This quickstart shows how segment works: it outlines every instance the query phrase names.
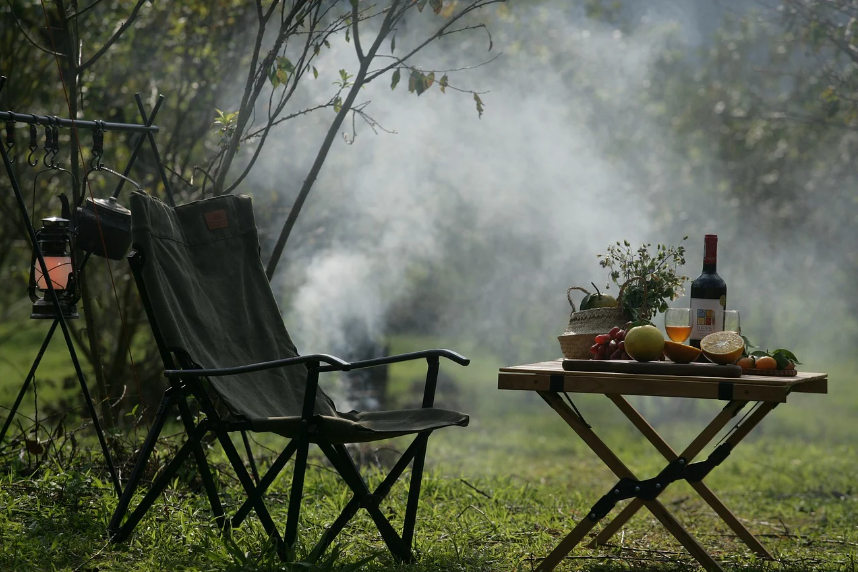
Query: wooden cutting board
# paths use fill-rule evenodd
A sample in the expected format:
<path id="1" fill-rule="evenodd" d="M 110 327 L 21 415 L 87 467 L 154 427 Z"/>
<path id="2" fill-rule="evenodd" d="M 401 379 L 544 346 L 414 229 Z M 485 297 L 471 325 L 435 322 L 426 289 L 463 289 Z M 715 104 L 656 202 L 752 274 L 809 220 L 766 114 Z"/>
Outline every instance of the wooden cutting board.
<path id="1" fill-rule="evenodd" d="M 641 362 L 630 360 L 594 360 L 564 359 L 562 363 L 563 369 L 567 371 L 627 373 L 642 374 L 688 376 L 739 378 L 743 372 L 741 367 L 736 365 L 720 365 L 708 363 L 677 364 L 669 361 Z"/>
<path id="2" fill-rule="evenodd" d="M 766 376 L 785 377 L 792 377 L 797 376 L 797 370 L 760 369 L 754 368 L 743 368 L 743 374 L 750 375 Z"/>

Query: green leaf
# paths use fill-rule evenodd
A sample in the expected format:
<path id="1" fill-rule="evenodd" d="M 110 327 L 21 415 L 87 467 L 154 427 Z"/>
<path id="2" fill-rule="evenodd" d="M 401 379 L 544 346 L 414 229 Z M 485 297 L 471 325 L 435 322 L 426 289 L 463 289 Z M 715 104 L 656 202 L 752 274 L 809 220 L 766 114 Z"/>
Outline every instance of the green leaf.
<path id="1" fill-rule="evenodd" d="M 756 350 L 758 351 L 751 352 L 750 355 L 754 357 L 760 357 L 769 356 L 771 355 L 767 352 L 762 350 Z"/>
<path id="2" fill-rule="evenodd" d="M 391 49 L 391 54 L 395 52 L 396 42 L 396 34 L 393 34 L 392 38 L 391 39 L 391 46 L 390 51 Z"/>
<path id="3" fill-rule="evenodd" d="M 312 69 L 314 77 L 314 79 L 317 79 L 318 77 L 318 72 L 317 70 L 313 65 Z"/>
<path id="4" fill-rule="evenodd" d="M 428 0 L 419 0 L 417 3 L 417 7 L 418 11 L 422 13 L 423 10 Z"/>
<path id="5" fill-rule="evenodd" d="M 778 355 L 783 355 L 787 359 L 791 361 L 795 364 L 802 365 L 796 356 L 790 351 L 786 349 L 777 349 L 772 352 L 773 357 L 778 359 Z"/>
<path id="6" fill-rule="evenodd" d="M 338 114 L 342 107 L 342 101 L 341 97 L 337 96 L 334 102 L 334 111 Z"/>
<path id="7" fill-rule="evenodd" d="M 400 80 L 400 70 L 398 67 L 394 72 L 392 76 L 391 85 L 391 90 L 395 89 Z"/>
<path id="8" fill-rule="evenodd" d="M 443 75 L 439 81 L 439 88 L 442 93 L 445 93 L 445 88 L 447 87 L 448 83 L 448 77 L 445 73 L 445 75 Z"/>
<path id="9" fill-rule="evenodd" d="M 478 117 L 481 118 L 484 110 L 484 106 L 482 101 L 478 94 L 475 91 L 473 95 L 476 106 L 476 108 L 478 113 Z"/>
<path id="10" fill-rule="evenodd" d="M 431 7 L 436 15 L 440 13 L 443 8 L 443 0 L 429 0 L 430 7 Z"/>

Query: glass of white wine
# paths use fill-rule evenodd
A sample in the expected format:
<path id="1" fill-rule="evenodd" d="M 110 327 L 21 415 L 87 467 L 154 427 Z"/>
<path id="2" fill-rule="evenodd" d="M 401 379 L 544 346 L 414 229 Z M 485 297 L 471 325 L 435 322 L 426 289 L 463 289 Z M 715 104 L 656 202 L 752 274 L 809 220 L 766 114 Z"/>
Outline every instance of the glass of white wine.
<path id="1" fill-rule="evenodd" d="M 734 332 L 741 335 L 740 318 L 740 314 L 738 310 L 724 310 L 724 331 L 729 331 Z"/>
<path id="2" fill-rule="evenodd" d="M 678 343 L 683 343 L 689 338 L 692 328 L 690 316 L 690 308 L 669 308 L 665 311 L 664 318 L 664 324 L 666 333 L 671 340 Z"/>

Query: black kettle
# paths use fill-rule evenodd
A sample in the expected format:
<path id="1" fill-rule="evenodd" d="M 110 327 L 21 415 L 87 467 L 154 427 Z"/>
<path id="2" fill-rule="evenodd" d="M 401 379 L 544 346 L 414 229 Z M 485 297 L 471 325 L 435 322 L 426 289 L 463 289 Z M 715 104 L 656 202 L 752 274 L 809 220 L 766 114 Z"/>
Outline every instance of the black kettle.
<path id="1" fill-rule="evenodd" d="M 124 258 L 130 249 L 132 241 L 131 226 L 131 212 L 119 203 L 116 198 L 111 196 L 107 199 L 98 198 L 94 199 L 87 197 L 83 205 L 77 208 L 74 219 L 74 232 L 76 236 L 76 244 L 78 248 L 96 255 L 114 260 L 120 260 Z"/>

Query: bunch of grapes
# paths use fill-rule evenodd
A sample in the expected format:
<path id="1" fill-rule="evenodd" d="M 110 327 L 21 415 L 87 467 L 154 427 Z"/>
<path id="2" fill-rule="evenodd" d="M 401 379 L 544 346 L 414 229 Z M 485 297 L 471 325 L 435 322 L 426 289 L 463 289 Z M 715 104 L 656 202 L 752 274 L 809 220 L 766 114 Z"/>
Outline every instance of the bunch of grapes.
<path id="1" fill-rule="evenodd" d="M 632 358 L 625 352 L 624 339 L 627 331 L 615 326 L 608 333 L 595 336 L 595 343 L 591 346 L 590 351 L 594 360 L 628 360 Z"/>

